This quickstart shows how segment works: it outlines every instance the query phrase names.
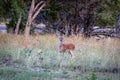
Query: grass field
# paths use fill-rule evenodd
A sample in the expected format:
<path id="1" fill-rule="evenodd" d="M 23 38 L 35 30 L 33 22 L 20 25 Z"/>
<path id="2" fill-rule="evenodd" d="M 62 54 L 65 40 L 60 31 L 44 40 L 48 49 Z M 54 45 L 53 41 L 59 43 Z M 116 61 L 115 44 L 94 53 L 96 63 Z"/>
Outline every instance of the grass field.
<path id="1" fill-rule="evenodd" d="M 24 36 L 20 35 L 17 36 L 9 34 L 0 34 L 0 80 L 119 80 L 120 78 L 120 39 L 110 38 L 100 39 L 102 40 L 97 41 L 95 38 L 85 39 L 80 36 L 75 36 L 65 37 L 64 42 L 65 43 L 74 43 L 76 48 L 75 49 L 74 53 L 76 58 L 72 59 L 71 59 L 70 55 L 67 54 L 69 53 L 65 53 L 65 55 L 60 67 L 58 65 L 60 61 L 60 57 L 61 57 L 58 53 L 58 37 L 55 35 L 51 34 L 35 36 L 30 36 L 27 40 Z M 25 44 L 30 45 L 26 47 L 25 47 L 24 43 Z"/>

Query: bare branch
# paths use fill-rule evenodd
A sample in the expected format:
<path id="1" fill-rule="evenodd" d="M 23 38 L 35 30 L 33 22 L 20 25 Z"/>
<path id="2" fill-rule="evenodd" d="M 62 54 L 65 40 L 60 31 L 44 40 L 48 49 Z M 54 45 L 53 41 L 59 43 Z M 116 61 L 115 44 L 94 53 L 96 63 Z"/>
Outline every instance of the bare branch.
<path id="1" fill-rule="evenodd" d="M 39 13 L 43 8 L 45 6 L 46 6 L 47 3 L 51 1 L 52 0 L 48 0 L 42 4 L 40 8 L 36 11 L 32 18 L 33 21 Z"/>
<path id="2" fill-rule="evenodd" d="M 35 6 L 34 10 L 35 12 L 37 8 L 43 3 L 45 2 L 43 1 L 41 1 Z"/>

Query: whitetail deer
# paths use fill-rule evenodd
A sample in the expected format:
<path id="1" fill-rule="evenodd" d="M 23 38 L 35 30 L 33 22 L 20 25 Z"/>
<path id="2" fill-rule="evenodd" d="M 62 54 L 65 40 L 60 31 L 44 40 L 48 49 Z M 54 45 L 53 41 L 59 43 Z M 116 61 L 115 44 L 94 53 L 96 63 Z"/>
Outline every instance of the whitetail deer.
<path id="1" fill-rule="evenodd" d="M 75 45 L 71 43 L 65 43 L 67 44 L 63 43 L 63 36 L 60 35 L 59 38 L 59 52 L 62 53 L 62 59 L 64 57 L 64 53 L 67 52 L 69 53 L 72 58 L 74 58 L 75 57 L 73 53 L 74 48 L 75 50 Z"/>

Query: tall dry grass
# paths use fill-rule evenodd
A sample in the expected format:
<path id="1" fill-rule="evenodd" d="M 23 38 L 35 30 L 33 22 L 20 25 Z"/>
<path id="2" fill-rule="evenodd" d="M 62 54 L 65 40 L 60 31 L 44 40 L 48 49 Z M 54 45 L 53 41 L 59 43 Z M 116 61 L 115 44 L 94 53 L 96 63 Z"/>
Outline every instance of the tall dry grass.
<path id="1" fill-rule="evenodd" d="M 75 56 L 75 60 L 71 60 L 71 57 L 66 53 L 63 61 L 61 65 L 64 67 L 77 68 L 81 70 L 82 69 L 94 69 L 98 70 L 105 69 L 109 69 L 120 68 L 120 39 L 110 38 L 100 39 L 102 40 L 97 41 L 95 38 L 85 39 L 80 36 L 72 36 L 68 37 L 65 37 L 64 39 L 64 43 L 74 43 L 76 47 L 74 52 Z M 38 66 L 46 68 L 48 68 L 56 66 L 59 62 L 58 47 L 58 37 L 55 35 L 51 34 L 34 36 L 30 36 L 29 38 L 25 39 L 26 38 L 22 35 L 14 36 L 16 35 L 6 34 L 0 34 L 0 50 L 4 52 L 5 50 L 8 54 L 10 52 L 13 56 L 14 60 L 18 59 L 24 62 L 24 64 L 27 64 L 27 66 Z M 29 44 L 37 43 L 38 39 L 40 41 L 40 45 L 36 48 L 31 49 L 32 45 L 31 47 L 30 45 L 28 50 L 27 48 L 26 52 L 23 48 L 23 43 L 28 42 L 29 42 Z M 37 52 L 40 49 L 42 51 L 41 55 L 42 57 L 40 62 Z M 29 53 L 29 50 L 30 48 L 31 50 L 32 51 L 30 56 L 26 56 L 28 57 L 21 55 L 24 54 Z"/>

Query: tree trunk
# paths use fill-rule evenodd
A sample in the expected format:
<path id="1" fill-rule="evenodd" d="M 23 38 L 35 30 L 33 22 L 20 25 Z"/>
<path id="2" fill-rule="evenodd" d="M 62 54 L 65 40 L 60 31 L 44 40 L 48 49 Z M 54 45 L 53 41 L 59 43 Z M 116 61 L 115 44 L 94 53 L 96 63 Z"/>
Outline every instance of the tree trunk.
<path id="1" fill-rule="evenodd" d="M 94 14 L 90 14 L 88 13 L 85 18 L 84 25 L 84 37 L 89 37 L 93 34 L 92 33 L 94 22 Z"/>
<path id="2" fill-rule="evenodd" d="M 20 24 L 22 19 L 21 14 L 20 16 L 17 23 L 15 30 L 15 35 L 18 35 Z"/>
<path id="3" fill-rule="evenodd" d="M 32 22 L 31 19 L 29 19 L 26 24 L 25 29 L 25 33 L 24 33 L 27 38 L 29 35 Z"/>
<path id="4" fill-rule="evenodd" d="M 25 28 L 25 33 L 24 34 L 27 38 L 29 36 L 30 32 L 31 25 L 33 20 L 36 18 L 39 13 L 43 8 L 45 6 L 46 6 L 47 3 L 51 1 L 50 0 L 44 1 L 46 2 L 42 1 L 40 1 L 35 7 L 35 0 L 32 0 L 32 1 L 29 13 L 27 21 Z M 40 7 L 40 5 L 41 5 L 41 6 Z M 38 9 L 38 7 L 39 7 L 39 8 Z"/>
<path id="5" fill-rule="evenodd" d="M 79 12 L 78 9 L 78 0 L 75 0 L 75 12 L 74 17 L 75 23 L 73 24 L 75 24 L 73 29 L 74 31 L 75 36 L 78 32 L 78 26 L 79 28 L 78 23 Z"/>
<path id="6" fill-rule="evenodd" d="M 115 25 L 116 31 L 117 38 L 118 37 L 120 37 L 120 11 L 117 16 L 116 23 L 116 27 Z"/>
<path id="7" fill-rule="evenodd" d="M 24 34 L 26 37 L 29 36 L 30 31 L 30 27 L 32 23 L 32 17 L 34 9 L 35 1 L 33 0 L 32 1 L 30 9 L 28 16 L 28 18 L 25 28 L 25 33 Z"/>

